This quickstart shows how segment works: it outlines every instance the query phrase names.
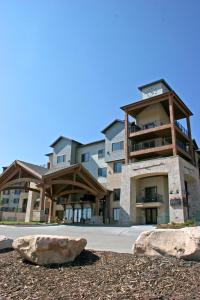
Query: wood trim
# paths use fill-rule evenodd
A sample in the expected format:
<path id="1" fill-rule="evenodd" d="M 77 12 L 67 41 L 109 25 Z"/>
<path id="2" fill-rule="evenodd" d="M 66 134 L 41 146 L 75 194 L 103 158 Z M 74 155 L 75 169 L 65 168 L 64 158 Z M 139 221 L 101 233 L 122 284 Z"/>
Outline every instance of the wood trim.
<path id="1" fill-rule="evenodd" d="M 12 186 L 11 185 L 19 183 L 33 182 L 37 184 L 42 183 L 38 180 L 33 178 L 20 178 L 10 181 L 7 183 L 3 185 L 2 186 L 1 188 L 0 186 L 0 190 L 1 190 L 3 186 L 4 190 L 6 185 L 6 187 L 11 187 L 12 189 Z"/>
<path id="2" fill-rule="evenodd" d="M 0 183 L 0 186 L 4 184 L 6 182 L 7 182 L 19 172 L 19 167 L 16 167 L 15 171 L 14 169 L 13 172 L 11 174 L 6 176 L 6 174 L 2 174 L 2 178 L 4 176 L 5 177 L 3 181 Z M 2 179 L 1 177 L 0 179 Z"/>
<path id="3" fill-rule="evenodd" d="M 175 104 L 181 111 L 185 116 L 185 117 L 189 117 L 192 113 L 189 111 L 184 107 L 182 107 L 182 105 L 185 106 L 185 104 L 183 103 L 180 104 L 180 100 L 175 93 L 173 93 L 174 101 L 175 99 Z"/>
<path id="4" fill-rule="evenodd" d="M 129 161 L 129 148 L 128 150 L 129 146 L 128 148 L 129 142 L 129 127 L 128 114 L 129 113 L 125 112 L 125 140 L 124 144 L 125 158 L 125 164 L 127 165 Z"/>
<path id="5" fill-rule="evenodd" d="M 177 153 L 176 136 L 175 122 L 174 113 L 174 102 L 173 97 L 170 93 L 169 100 L 169 109 L 170 115 L 171 131 L 172 138 L 173 154 L 174 156 L 178 154 Z"/>
<path id="6" fill-rule="evenodd" d="M 189 137 L 189 143 L 191 155 L 193 164 L 196 165 L 194 152 L 194 148 L 192 140 L 191 128 L 190 121 L 190 117 L 187 117 L 186 119 L 187 125 L 187 129 Z"/>
<path id="7" fill-rule="evenodd" d="M 146 154 L 151 153 L 159 152 L 167 150 L 173 149 L 173 145 L 171 144 L 169 145 L 167 145 L 156 147 L 146 149 L 135 151 L 130 152 L 130 156 L 132 157 Z"/>
<path id="8" fill-rule="evenodd" d="M 147 129 L 138 131 L 136 132 L 131 132 L 129 135 L 130 138 L 138 136 L 145 134 L 151 133 L 163 130 L 170 128 L 171 128 L 171 124 L 169 124 L 171 123 L 159 126 L 152 128 Z"/>
<path id="9" fill-rule="evenodd" d="M 72 185 L 72 186 L 74 185 L 82 188 L 86 190 L 87 191 L 91 192 L 92 194 L 97 195 L 98 193 L 93 189 L 92 189 L 84 184 L 77 182 L 72 181 L 74 180 L 52 180 L 51 182 L 52 186 L 53 184 L 57 185 L 55 184 L 61 184 Z"/>
<path id="10" fill-rule="evenodd" d="M 143 99 L 139 101 L 138 101 L 135 103 L 130 104 L 126 106 L 121 107 L 121 109 L 125 111 L 126 111 L 129 115 L 131 111 L 136 109 L 141 108 L 157 103 L 167 100 L 171 92 L 169 92 L 156 96 L 147 99 Z"/>
<path id="11" fill-rule="evenodd" d="M 70 189 L 72 190 L 67 190 L 63 191 L 58 194 L 53 195 L 56 197 L 60 197 L 64 195 L 75 194 L 81 193 L 85 193 L 86 191 L 82 189 Z"/>
<path id="12" fill-rule="evenodd" d="M 89 186 L 97 192 L 99 191 L 96 189 L 97 188 L 93 186 L 90 181 L 86 178 L 80 173 L 78 173 L 78 177 L 79 175 Z"/>

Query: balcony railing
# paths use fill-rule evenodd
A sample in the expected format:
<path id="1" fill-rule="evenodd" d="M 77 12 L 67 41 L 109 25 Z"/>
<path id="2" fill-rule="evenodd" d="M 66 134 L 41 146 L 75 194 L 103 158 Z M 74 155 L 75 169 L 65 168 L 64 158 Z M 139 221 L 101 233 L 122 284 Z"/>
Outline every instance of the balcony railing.
<path id="1" fill-rule="evenodd" d="M 161 138 L 163 139 L 155 140 L 148 141 L 146 142 L 136 143 L 130 146 L 130 152 L 138 151 L 152 148 L 159 147 L 172 144 L 172 139 L 170 138 Z"/>
<path id="2" fill-rule="evenodd" d="M 176 140 L 176 142 L 177 146 L 189 154 L 190 154 L 190 149 L 189 144 L 185 144 L 185 143 L 179 140 Z"/>
<path id="3" fill-rule="evenodd" d="M 153 128 L 168 124 L 169 124 L 169 122 L 157 120 L 154 120 L 154 121 L 146 123 L 147 124 L 140 124 L 139 126 L 135 124 L 134 123 L 130 125 L 129 129 L 131 133 L 134 132 L 136 132 L 144 130 Z"/>
<path id="4" fill-rule="evenodd" d="M 159 194 L 156 194 L 151 197 L 146 197 L 148 196 L 142 197 L 140 198 L 139 196 L 136 201 L 138 203 L 142 203 L 157 202 L 163 202 L 163 195 Z"/>
<path id="5" fill-rule="evenodd" d="M 176 128 L 177 126 L 181 131 L 183 133 L 188 136 L 188 132 L 182 125 L 182 124 L 177 121 L 175 121 Z"/>

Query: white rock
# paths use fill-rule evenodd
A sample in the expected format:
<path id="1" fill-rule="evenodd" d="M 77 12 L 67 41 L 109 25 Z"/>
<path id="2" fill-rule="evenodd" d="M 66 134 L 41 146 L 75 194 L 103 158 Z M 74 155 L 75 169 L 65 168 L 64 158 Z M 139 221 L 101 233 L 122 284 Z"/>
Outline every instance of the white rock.
<path id="1" fill-rule="evenodd" d="M 12 248 L 12 246 L 13 240 L 9 238 L 5 237 L 7 236 L 1 235 L 0 236 L 0 250 L 8 249 Z"/>
<path id="2" fill-rule="evenodd" d="M 31 262 L 39 265 L 56 264 L 60 264 L 70 262 L 74 260 L 84 249 L 87 243 L 86 239 L 80 238 L 75 238 L 63 236 L 41 235 L 34 235 L 30 236 L 26 236 L 18 238 L 13 242 L 13 248 L 18 251 L 23 258 Z"/>
<path id="3" fill-rule="evenodd" d="M 154 256 L 167 255 L 188 260 L 193 260 L 200 261 L 200 228 L 196 227 L 188 227 L 181 229 L 157 229 L 150 231 L 142 233 L 135 242 L 133 246 L 133 254 L 139 256 Z"/>

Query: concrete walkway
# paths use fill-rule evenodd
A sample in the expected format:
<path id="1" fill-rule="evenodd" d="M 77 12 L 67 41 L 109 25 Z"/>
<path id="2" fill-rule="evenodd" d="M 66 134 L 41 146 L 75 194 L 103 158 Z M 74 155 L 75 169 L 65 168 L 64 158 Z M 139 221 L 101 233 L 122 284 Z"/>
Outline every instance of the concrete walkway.
<path id="1" fill-rule="evenodd" d="M 132 245 L 139 235 L 141 233 L 144 231 L 148 231 L 154 228 L 153 226 L 149 225 L 142 226 L 122 227 L 110 227 L 84 226 L 55 225 L 51 226 L 46 225 L 36 226 L 12 226 L 0 225 L 0 235 L 5 235 L 9 237 L 14 239 L 18 237 L 26 235 L 39 234 L 64 235 L 78 237 L 82 237 L 86 238 L 88 242 L 87 249 L 101 250 L 118 252 L 125 253 L 131 253 Z"/>

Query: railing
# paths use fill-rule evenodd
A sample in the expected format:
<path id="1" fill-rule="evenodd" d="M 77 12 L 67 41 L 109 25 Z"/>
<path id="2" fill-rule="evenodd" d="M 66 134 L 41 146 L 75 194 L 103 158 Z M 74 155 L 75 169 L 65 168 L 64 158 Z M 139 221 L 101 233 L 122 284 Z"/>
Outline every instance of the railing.
<path id="1" fill-rule="evenodd" d="M 182 125 L 182 124 L 177 121 L 175 121 L 176 128 L 177 126 L 181 131 L 183 133 L 188 136 L 188 132 Z"/>
<path id="2" fill-rule="evenodd" d="M 151 197 L 147 197 L 147 196 L 140 198 L 141 197 L 137 198 L 136 202 L 138 203 L 142 203 L 157 202 L 163 202 L 163 195 L 159 194 L 156 194 Z"/>
<path id="3" fill-rule="evenodd" d="M 130 152 L 138 151 L 147 149 L 152 148 L 168 145 L 172 144 L 172 139 L 170 138 L 164 138 L 157 140 L 153 140 L 145 142 L 138 143 L 131 145 L 129 151 L 130 149 Z"/>
<path id="4" fill-rule="evenodd" d="M 152 128 L 158 127 L 164 125 L 169 124 L 169 122 L 157 120 L 154 120 L 154 121 L 143 124 L 140 124 L 139 126 L 135 124 L 134 123 L 129 126 L 129 131 L 132 132 L 136 132 Z"/>
<path id="5" fill-rule="evenodd" d="M 176 142 L 177 146 L 186 152 L 190 154 L 190 149 L 189 144 L 185 144 L 185 143 L 177 139 Z"/>

